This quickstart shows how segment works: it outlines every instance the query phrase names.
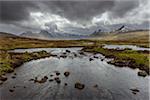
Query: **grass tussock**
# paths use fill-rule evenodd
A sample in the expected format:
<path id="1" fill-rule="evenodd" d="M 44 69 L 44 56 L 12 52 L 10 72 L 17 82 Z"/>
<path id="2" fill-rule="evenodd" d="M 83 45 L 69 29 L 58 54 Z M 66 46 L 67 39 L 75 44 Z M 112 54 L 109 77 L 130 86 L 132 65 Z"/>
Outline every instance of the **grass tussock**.
<path id="1" fill-rule="evenodd" d="M 27 52 L 23 53 L 15 53 L 4 51 L 0 51 L 0 75 L 11 72 L 15 71 L 14 70 L 14 68 L 18 67 L 24 63 L 25 62 L 27 62 L 31 60 L 36 59 L 47 57 L 48 57 L 51 55 L 45 51 L 36 52 L 30 53 Z"/>
<path id="2" fill-rule="evenodd" d="M 94 46 L 96 47 L 87 47 L 83 49 L 84 51 L 89 52 L 99 53 L 103 54 L 106 58 L 113 58 L 115 59 L 109 62 L 109 63 L 119 66 L 128 66 L 132 68 L 138 68 L 145 71 L 149 74 L 149 53 L 140 52 L 132 50 L 120 50 L 108 49 L 100 47 Z"/>

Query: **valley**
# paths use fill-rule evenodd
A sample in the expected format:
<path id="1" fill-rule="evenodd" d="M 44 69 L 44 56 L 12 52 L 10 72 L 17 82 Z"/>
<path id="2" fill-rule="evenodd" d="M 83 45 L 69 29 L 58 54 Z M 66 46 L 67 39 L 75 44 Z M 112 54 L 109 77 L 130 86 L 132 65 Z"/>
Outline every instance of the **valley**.
<path id="1" fill-rule="evenodd" d="M 49 98 L 53 99 L 53 100 L 73 98 L 74 99 L 87 99 L 87 93 L 94 92 L 89 96 L 90 100 L 94 98 L 100 98 L 106 100 L 113 100 L 114 97 L 115 100 L 119 100 L 119 98 L 125 98 L 121 100 L 125 100 L 128 99 L 132 100 L 136 99 L 138 100 L 143 99 L 147 100 L 148 96 L 148 90 L 147 85 L 142 85 L 146 82 L 148 82 L 149 76 L 149 48 L 148 35 L 149 35 L 148 31 L 141 31 L 139 32 L 135 32 L 119 34 L 116 33 L 98 37 L 94 37 L 86 39 L 72 40 L 46 40 L 16 36 L 8 33 L 4 35 L 2 32 L 0 36 L 0 91 L 2 91 L 2 98 L 6 100 L 13 99 L 17 99 L 19 95 L 24 100 L 29 98 L 35 100 L 44 96 L 44 99 Z M 117 46 L 121 46 L 123 47 L 109 48 L 103 48 L 108 45 Z M 62 75 L 66 72 L 70 74 L 68 78 Z M 119 82 L 124 83 L 125 86 L 118 86 Z M 111 84 L 116 84 L 114 89 Z M 119 88 L 123 88 L 121 89 L 125 92 L 121 92 Z M 43 91 L 42 93 L 39 93 L 38 90 Z M 75 93 L 79 95 L 71 96 Z M 117 76 L 118 84 L 115 77 Z M 134 84 L 135 81 L 138 85 Z M 138 35 L 138 38 L 134 35 Z M 117 94 L 119 90 L 119 94 Z"/>

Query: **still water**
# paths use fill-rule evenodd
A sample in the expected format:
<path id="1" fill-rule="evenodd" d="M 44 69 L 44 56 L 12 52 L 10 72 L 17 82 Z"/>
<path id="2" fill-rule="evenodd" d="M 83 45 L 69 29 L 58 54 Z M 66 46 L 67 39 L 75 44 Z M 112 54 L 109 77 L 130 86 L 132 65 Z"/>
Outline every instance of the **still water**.
<path id="1" fill-rule="evenodd" d="M 15 74 L 13 73 L 7 75 L 8 79 L 4 84 L 0 86 L 0 94 L 1 100 L 148 100 L 149 98 L 148 91 L 149 87 L 148 86 L 149 76 L 144 78 L 137 75 L 138 70 L 134 70 L 126 67 L 122 68 L 116 67 L 107 63 L 107 59 L 106 59 L 100 54 L 95 55 L 88 53 L 81 54 L 80 51 L 83 48 L 41 48 L 37 49 L 17 49 L 13 51 L 18 52 L 23 52 L 27 51 L 30 52 L 42 50 L 45 50 L 59 56 L 52 57 L 36 60 L 31 61 L 24 64 L 15 70 L 16 75 L 17 74 L 15 79 L 11 78 Z M 29 80 L 36 77 L 41 78 L 45 76 L 49 77 L 45 83 L 35 83 Z M 85 88 L 81 90 L 74 88 L 75 82 L 79 82 L 85 85 Z M 59 77 L 62 82 L 59 84 L 54 81 L 50 82 L 49 80 L 55 77 Z M 139 90 L 138 94 L 133 94 L 131 90 L 129 90 L 135 88 Z M 66 57 L 64 58 L 60 57 L 66 50 L 70 50 L 70 53 L 65 53 Z M 70 75 L 67 77 L 63 76 L 65 71 L 69 71 Z M 56 76 L 55 71 L 59 71 L 61 75 Z M 9 89 L 13 89 L 14 91 L 10 93 Z M 92 61 L 88 60 L 92 57 Z M 63 85 L 67 82 L 67 86 Z M 95 84 L 98 87 L 94 87 Z M 49 75 L 54 75 L 52 77 Z"/>

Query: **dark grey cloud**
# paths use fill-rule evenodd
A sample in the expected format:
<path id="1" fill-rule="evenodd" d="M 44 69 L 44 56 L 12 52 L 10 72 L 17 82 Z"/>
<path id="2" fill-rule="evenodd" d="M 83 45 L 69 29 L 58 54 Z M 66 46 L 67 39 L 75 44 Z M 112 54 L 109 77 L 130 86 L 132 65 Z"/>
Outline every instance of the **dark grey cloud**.
<path id="1" fill-rule="evenodd" d="M 29 12 L 32 12 L 34 8 L 34 10 L 45 12 L 56 14 L 66 18 L 70 20 L 77 21 L 82 23 L 83 22 L 85 23 L 89 21 L 95 16 L 100 15 L 105 12 L 107 11 L 111 12 L 112 16 L 117 17 L 121 17 L 129 11 L 133 9 L 138 6 L 139 3 L 136 1 L 121 1 L 111 0 L 107 1 L 107 0 L 105 1 L 45 1 L 41 2 L 36 1 L 30 2 L 32 1 L 1 1 L 0 4 L 0 10 L 1 20 L 6 22 L 13 21 L 27 20 L 30 16 L 29 17 Z"/>
<path id="2" fill-rule="evenodd" d="M 141 0 L 97 0 L 95 1 L 0 1 L 0 23 L 1 23 L 5 24 L 5 28 L 7 25 L 13 25 L 12 31 L 15 27 L 13 26 L 20 27 L 22 31 L 23 27 L 26 31 L 28 29 L 33 30 L 31 29 L 36 30 L 42 28 L 39 26 L 43 25 L 45 25 L 41 27 L 45 27 L 52 26 L 54 22 L 56 24 L 57 24 L 59 20 L 55 21 L 56 19 L 51 23 L 47 22 L 43 22 L 47 20 L 48 20 L 49 15 L 57 15 L 61 17 L 66 19 L 72 23 L 66 24 L 65 28 L 67 31 L 67 27 L 72 27 L 72 30 L 80 28 L 78 27 L 77 27 L 73 29 L 74 26 L 68 26 L 66 25 L 70 25 L 75 22 L 84 26 L 88 25 L 92 25 L 92 21 L 94 17 L 101 19 L 102 15 L 107 12 L 107 17 L 114 21 L 115 20 L 120 21 L 116 18 L 121 18 L 121 22 L 127 22 L 126 20 L 131 18 L 131 23 L 133 19 L 137 17 L 140 21 L 150 18 L 149 17 L 150 15 L 144 7 L 148 7 L 147 4 L 148 4 L 148 0 L 143 1 Z M 39 12 L 43 14 L 44 15 L 45 13 L 45 17 L 42 17 L 37 20 L 40 22 L 36 22 L 32 17 L 34 17 L 29 14 L 32 12 Z M 132 12 L 129 17 L 126 15 L 129 13 Z M 139 6 L 142 4 L 143 2 L 143 6 Z M 53 18 L 55 17 L 51 17 L 51 21 Z M 102 23 L 98 23 L 99 26 Z M 97 21 L 97 20 L 98 19 L 94 20 Z M 65 20 L 60 20 L 63 21 Z"/>
<path id="3" fill-rule="evenodd" d="M 131 0 L 129 1 L 121 1 L 115 2 L 115 4 L 113 8 L 112 8 L 110 12 L 111 12 L 111 15 L 109 16 L 116 17 L 122 17 L 128 12 L 140 6 L 138 5 L 140 4 L 138 0 L 137 1 Z"/>
<path id="4" fill-rule="evenodd" d="M 94 16 L 101 14 L 106 11 L 111 9 L 114 5 L 114 1 L 100 1 L 102 2 L 96 1 L 92 2 L 92 1 L 66 1 L 67 2 L 62 1 L 62 2 L 55 1 L 53 2 L 42 2 L 44 3 L 46 7 L 48 7 L 51 12 L 55 14 L 57 14 L 66 18 L 70 20 L 82 22 L 85 22 L 91 20 L 93 17 Z"/>
<path id="5" fill-rule="evenodd" d="M 0 20 L 3 22 L 9 22 L 25 20 L 29 19 L 29 13 L 31 9 L 32 11 L 34 7 L 34 9 L 38 9 L 38 8 L 35 3 L 31 2 L 23 1 L 0 1 Z"/>

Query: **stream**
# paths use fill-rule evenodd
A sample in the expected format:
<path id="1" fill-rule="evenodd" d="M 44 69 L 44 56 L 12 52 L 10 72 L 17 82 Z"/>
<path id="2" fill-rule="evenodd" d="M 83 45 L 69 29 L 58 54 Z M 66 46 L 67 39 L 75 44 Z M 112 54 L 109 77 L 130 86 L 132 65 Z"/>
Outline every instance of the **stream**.
<path id="1" fill-rule="evenodd" d="M 37 60 L 33 60 L 29 62 L 25 63 L 21 66 L 15 69 L 14 73 L 7 74 L 8 79 L 5 83 L 0 86 L 0 100 L 149 100 L 149 76 L 143 77 L 145 78 L 137 76 L 138 69 L 133 69 L 126 67 L 120 68 L 109 64 L 106 62 L 110 59 L 105 59 L 105 57 L 100 54 L 96 54 L 86 53 L 87 52 L 82 53 L 79 51 L 83 48 L 36 48 L 32 49 L 17 49 L 12 52 L 23 52 L 27 51 L 30 52 L 44 50 L 58 56 L 49 57 L 42 59 Z M 49 77 L 47 81 L 43 83 L 35 83 L 29 80 L 36 77 L 40 79 L 45 76 Z M 85 86 L 82 90 L 75 88 L 75 82 L 79 82 L 85 85 Z M 50 79 L 54 79 L 55 77 L 59 77 L 61 81 L 60 85 L 54 81 L 49 81 Z M 70 75 L 67 77 L 63 76 L 65 71 L 69 71 Z M 137 89 L 140 91 L 134 94 L 131 89 Z M 55 73 L 55 71 L 59 71 L 61 75 L 57 76 Z M 12 78 L 13 74 L 16 73 L 16 78 Z M 8 91 L 12 88 L 13 92 Z M 66 57 L 61 57 L 62 55 L 66 55 Z M 66 52 L 67 49 L 71 52 Z M 65 86 L 65 82 L 67 85 Z M 92 58 L 92 60 L 89 59 Z"/>
<path id="2" fill-rule="evenodd" d="M 139 47 L 135 45 L 104 45 L 103 49 L 104 48 L 111 49 L 115 49 L 119 50 L 128 49 L 140 51 L 144 51 L 144 50 L 146 51 L 150 51 L 150 48 Z"/>

